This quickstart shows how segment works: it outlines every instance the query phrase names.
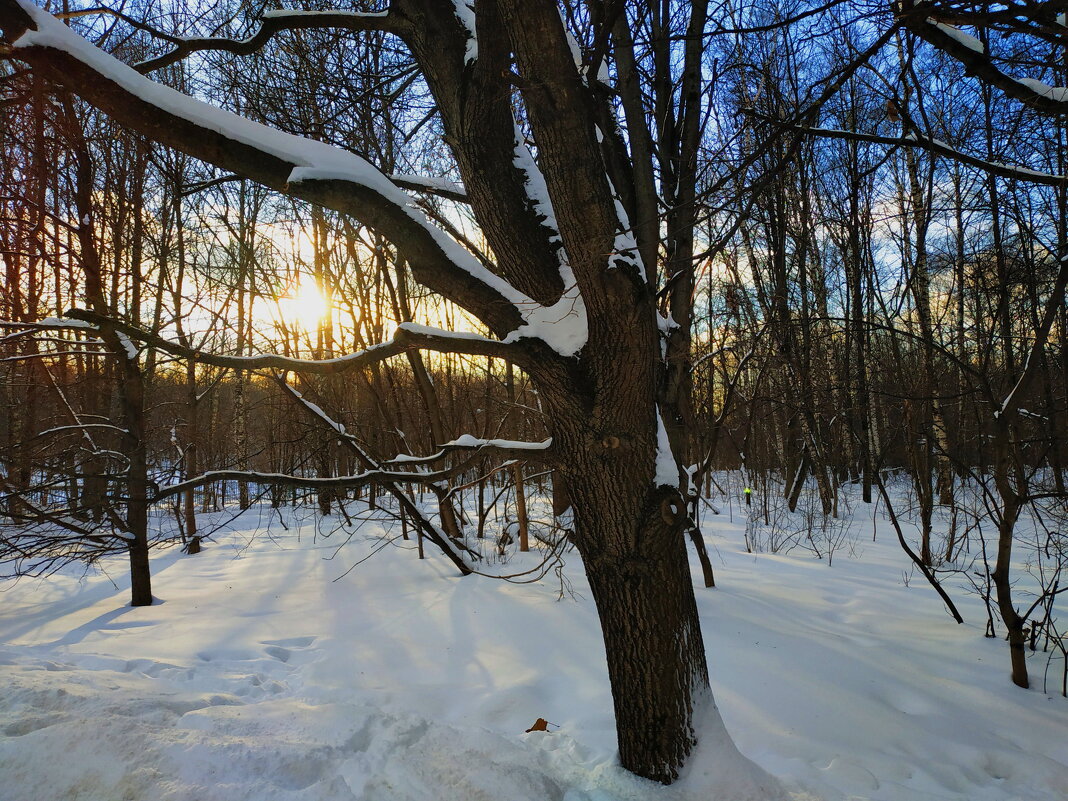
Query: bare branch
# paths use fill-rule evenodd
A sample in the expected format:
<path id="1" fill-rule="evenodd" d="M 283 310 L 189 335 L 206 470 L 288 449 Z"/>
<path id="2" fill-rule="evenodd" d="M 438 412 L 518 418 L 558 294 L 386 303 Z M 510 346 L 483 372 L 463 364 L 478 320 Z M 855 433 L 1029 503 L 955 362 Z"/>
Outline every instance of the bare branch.
<path id="1" fill-rule="evenodd" d="M 943 141 L 918 135 L 898 137 L 835 129 L 818 128 L 789 124 L 751 110 L 746 113 L 761 120 L 816 137 L 883 144 L 898 147 L 910 147 L 923 150 L 979 169 L 989 174 L 1049 186 L 1068 186 L 1068 176 L 1036 171 L 1025 167 L 988 161 L 956 149 Z"/>
<path id="2" fill-rule="evenodd" d="M 265 11 L 260 29 L 248 38 L 240 40 L 219 37 L 181 38 L 165 36 L 141 23 L 137 24 L 139 28 L 166 39 L 175 45 L 174 49 L 158 57 L 141 62 L 133 67 L 142 73 L 147 73 L 176 62 L 197 51 L 222 51 L 237 55 L 249 55 L 259 50 L 275 35 L 284 31 L 318 29 L 333 29 L 357 32 L 376 31 L 398 34 L 404 27 L 399 17 L 388 12 L 371 12 L 367 13 L 339 10 L 309 12 L 293 10 Z"/>

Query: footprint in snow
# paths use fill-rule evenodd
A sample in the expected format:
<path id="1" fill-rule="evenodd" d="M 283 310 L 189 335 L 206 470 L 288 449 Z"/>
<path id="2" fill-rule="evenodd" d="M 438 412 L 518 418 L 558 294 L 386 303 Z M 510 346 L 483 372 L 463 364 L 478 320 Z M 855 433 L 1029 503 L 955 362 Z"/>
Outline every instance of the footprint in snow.
<path id="1" fill-rule="evenodd" d="M 288 663 L 292 658 L 308 648 L 315 642 L 316 636 L 302 636 L 275 640 L 262 641 L 265 653 L 283 663 Z"/>
<path id="2" fill-rule="evenodd" d="M 299 649 L 307 647 L 314 643 L 317 638 L 314 636 L 301 636 L 299 637 L 288 638 L 282 639 L 261 641 L 264 645 L 284 647 Z"/>
<path id="3" fill-rule="evenodd" d="M 282 662 L 288 662 L 293 653 L 288 649 L 283 647 L 272 645 L 273 646 L 268 646 L 263 650 L 270 656 Z"/>

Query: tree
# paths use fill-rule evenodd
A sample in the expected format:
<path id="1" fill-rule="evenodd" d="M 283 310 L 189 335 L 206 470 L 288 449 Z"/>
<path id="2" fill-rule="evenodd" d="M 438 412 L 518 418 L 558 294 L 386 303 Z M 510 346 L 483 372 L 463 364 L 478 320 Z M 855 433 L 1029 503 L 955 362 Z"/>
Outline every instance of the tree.
<path id="1" fill-rule="evenodd" d="M 494 260 L 482 261 L 429 222 L 396 183 L 363 158 L 335 147 L 272 130 L 161 87 L 91 46 L 52 16 L 23 0 L 2 0 L 3 53 L 52 83 L 66 87 L 131 130 L 230 172 L 354 218 L 388 239 L 422 286 L 462 307 L 484 325 L 488 336 L 402 325 L 393 339 L 344 360 L 295 362 L 273 357 L 214 357 L 83 310 L 82 317 L 181 356 L 229 367 L 296 369 L 311 374 L 374 363 L 402 352 L 423 350 L 497 357 L 525 372 L 540 395 L 552 438 L 545 457 L 564 479 L 574 509 L 576 537 L 601 619 L 615 707 L 621 762 L 636 773 L 668 784 L 676 778 L 697 740 L 700 721 L 716 719 L 683 535 L 689 524 L 680 437 L 687 414 L 695 163 L 702 111 L 701 46 L 707 3 L 661 4 L 594 3 L 564 7 L 585 38 L 580 49 L 554 0 L 498 0 L 473 6 L 444 0 L 394 0 L 386 10 L 361 12 L 267 12 L 251 39 L 164 37 L 174 47 L 137 68 L 145 73 L 202 50 L 252 53 L 281 31 L 316 29 L 386 33 L 404 42 L 434 100 L 434 113 L 463 184 L 463 197 Z M 661 238 L 659 189 L 670 201 L 668 240 Z M 661 247 L 670 281 L 661 313 L 659 264 Z M 657 108 L 654 127 L 643 106 L 651 80 Z M 649 29 L 652 44 L 634 44 L 630 28 Z M 614 99 L 618 90 L 628 130 L 621 131 Z M 609 54 L 618 87 L 610 87 Z"/>
<path id="2" fill-rule="evenodd" d="M 4 451 L 3 518 L 0 522 L 0 562 L 6 575 L 44 575 L 72 561 L 92 562 L 103 556 L 124 551 L 129 555 L 132 605 L 152 604 L 148 556 L 148 476 L 144 410 L 145 370 L 136 346 L 115 331 L 55 319 L 65 299 L 79 293 L 99 315 L 117 311 L 120 295 L 140 297 L 144 160 L 130 153 L 131 137 L 113 137 L 100 176 L 90 156 L 82 121 L 75 120 L 70 94 L 49 98 L 38 77 L 22 75 L 4 87 L 8 114 L 4 127 L 7 162 L 2 180 L 6 222 L 3 253 L 6 270 L 8 302 L 0 315 L 6 350 L 16 368 L 2 376 L 6 389 L 26 388 L 24 397 L 10 405 L 23 408 L 11 416 Z M 91 195 L 100 186 L 113 205 L 112 231 L 97 218 Z M 106 266 L 98 243 L 109 239 L 116 265 Z M 7 171 L 23 155 L 20 174 Z M 73 227 L 64 219 L 69 212 L 81 223 Z"/>

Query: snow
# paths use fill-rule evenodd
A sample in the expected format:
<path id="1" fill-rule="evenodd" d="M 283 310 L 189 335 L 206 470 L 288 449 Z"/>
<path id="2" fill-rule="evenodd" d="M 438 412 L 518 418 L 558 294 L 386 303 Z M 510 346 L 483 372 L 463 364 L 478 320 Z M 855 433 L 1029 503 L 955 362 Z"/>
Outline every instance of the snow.
<path id="1" fill-rule="evenodd" d="M 1027 78 L 1020 78 L 1016 81 L 1022 84 L 1038 94 L 1052 99 L 1057 102 L 1068 102 L 1068 87 L 1056 87 L 1050 86 L 1039 80 Z"/>
<path id="2" fill-rule="evenodd" d="M 858 503 L 851 545 L 830 566 L 806 552 L 746 554 L 740 498 L 716 499 L 729 513 L 705 522 L 720 587 L 697 591 L 717 706 L 744 759 L 728 757 L 734 747 L 713 716 L 683 778 L 669 789 L 635 778 L 616 765 L 611 702 L 595 608 L 576 553 L 566 554 L 570 595 L 551 579 L 530 586 L 477 577 L 459 579 L 440 557 L 419 561 L 403 540 L 382 547 L 385 522 L 368 522 L 339 550 L 351 533 L 285 508 L 287 530 L 267 508 L 254 506 L 191 558 L 173 550 L 153 553 L 156 605 L 131 609 L 120 556 L 105 565 L 108 575 L 74 573 L 4 585 L 0 619 L 0 771 L 3 800 L 156 798 L 162 801 L 407 800 L 724 801 L 777 797 L 762 769 L 779 778 L 793 801 L 1062 801 L 1068 782 L 1068 701 L 1010 685 L 1006 643 L 981 636 L 985 617 L 980 599 L 950 588 L 968 622 L 956 626 L 922 579 L 903 580 L 911 570 L 881 515 Z M 532 552 L 497 567 L 504 573 L 532 566 L 540 556 Z M 539 716 L 551 721 L 550 732 L 523 733 Z M 1040 686 L 1045 654 L 1030 659 Z M 375 548 L 382 548 L 371 560 L 347 572 Z"/>
<path id="3" fill-rule="evenodd" d="M 489 439 L 477 438 L 470 434 L 465 434 L 443 445 L 442 448 L 454 447 L 461 448 L 470 448 L 487 447 L 526 450 L 547 450 L 551 445 L 551 439 L 536 442 L 500 439 Z"/>
<path id="4" fill-rule="evenodd" d="M 526 337 L 540 338 L 555 351 L 565 357 L 575 356 L 586 344 L 588 337 L 588 322 L 584 300 L 560 239 L 558 224 L 544 177 L 528 147 L 517 123 L 515 129 L 513 164 L 526 176 L 525 185 L 526 193 L 535 212 L 541 218 L 541 223 L 553 232 L 552 241 L 558 244 L 559 271 L 565 288 L 563 293 L 556 303 L 547 307 L 531 302 L 523 304 L 520 310 L 526 323 L 508 336 L 505 341 L 514 341 Z"/>
<path id="5" fill-rule="evenodd" d="M 463 183 L 446 179 L 442 177 L 428 176 L 400 173 L 395 173 L 390 175 L 391 180 L 401 184 L 417 187 L 423 187 L 430 192 L 441 192 L 462 195 L 466 195 L 466 189 Z"/>
<path id="6" fill-rule="evenodd" d="M 977 38 L 966 33 L 957 27 L 933 20 L 928 20 L 928 22 L 966 47 L 978 53 L 983 53 L 985 50 L 983 43 Z"/>
<path id="7" fill-rule="evenodd" d="M 414 335 L 463 341 L 496 343 L 496 341 L 476 333 L 465 331 L 453 331 L 411 322 L 402 322 L 396 326 L 396 331 L 405 331 Z"/>
<path id="8" fill-rule="evenodd" d="M 473 3 L 462 0 L 453 0 L 454 12 L 456 17 L 467 34 L 467 39 L 465 55 L 465 63 L 469 64 L 478 59 L 478 46 L 476 24 L 476 16 Z"/>
<path id="9" fill-rule="evenodd" d="M 74 329 L 93 330 L 97 330 L 97 326 L 85 321 L 79 320 L 74 320 L 63 318 L 49 317 L 38 321 L 35 325 L 42 327 L 58 327 Z"/>
<path id="10" fill-rule="evenodd" d="M 588 338 L 588 322 L 584 300 L 569 268 L 561 265 L 561 273 L 567 273 L 570 278 L 560 299 L 550 307 L 531 302 L 528 306 L 519 309 L 526 323 L 505 337 L 504 342 L 510 343 L 526 337 L 540 339 L 560 355 L 573 358 L 585 345 Z"/>
<path id="11" fill-rule="evenodd" d="M 657 415 L 658 432 L 657 453 L 655 471 L 654 486 L 664 486 L 679 487 L 679 475 L 678 466 L 673 455 L 668 434 L 662 416 L 658 410 Z"/>
<path id="12" fill-rule="evenodd" d="M 542 218 L 542 224 L 552 229 L 554 233 L 553 241 L 560 242 L 559 229 L 547 187 L 542 173 L 525 142 L 524 136 L 518 125 L 513 120 L 514 130 L 514 149 L 513 162 L 514 166 L 526 175 L 525 186 L 527 194 L 536 214 Z"/>
<path id="13" fill-rule="evenodd" d="M 314 414 L 328 426 L 339 434 L 344 435 L 347 433 L 345 425 L 333 419 L 317 404 L 309 400 L 296 390 L 291 388 L 290 392 L 310 411 Z"/>
<path id="14" fill-rule="evenodd" d="M 136 362 L 138 358 L 139 352 L 137 346 L 124 333 L 115 331 L 115 336 L 124 350 L 127 359 Z"/>

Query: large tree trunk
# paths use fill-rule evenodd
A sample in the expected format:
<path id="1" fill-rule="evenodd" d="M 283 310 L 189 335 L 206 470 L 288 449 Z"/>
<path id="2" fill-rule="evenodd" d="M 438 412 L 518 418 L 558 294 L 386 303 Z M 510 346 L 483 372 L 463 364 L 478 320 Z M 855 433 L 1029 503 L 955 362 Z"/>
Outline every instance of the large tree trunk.
<path id="1" fill-rule="evenodd" d="M 683 536 L 682 498 L 673 490 L 640 485 L 633 475 L 579 475 L 569 470 L 568 481 L 576 516 L 576 542 L 582 555 L 602 627 L 615 710 L 621 765 L 640 775 L 665 783 L 673 782 L 695 744 L 695 704 L 706 695 L 709 687 L 704 647 Z M 636 509 L 635 499 L 641 499 L 641 509 Z"/>
<path id="2" fill-rule="evenodd" d="M 574 509 L 575 541 L 584 563 L 600 618 L 615 709 L 620 758 L 625 769 L 666 784 L 675 780 L 696 742 L 695 714 L 702 698 L 711 699 L 703 641 L 685 546 L 686 504 L 678 488 L 678 470 L 664 451 L 665 428 L 657 419 L 653 362 L 620 355 L 618 359 L 584 359 L 581 365 L 589 371 L 590 405 L 553 406 L 550 411 L 554 446 L 558 447 L 558 462 Z M 656 339 L 637 325 L 630 329 L 629 345 L 636 351 L 656 346 Z"/>
<path id="3" fill-rule="evenodd" d="M 645 520 L 636 528 L 636 541 L 656 544 L 615 552 L 591 553 L 585 564 L 601 623 L 614 702 L 620 758 L 624 768 L 666 784 L 674 781 L 696 742 L 695 705 L 708 691 L 707 669 L 697 610 L 681 530 L 654 518 Z M 585 537 L 597 530 L 593 538 L 617 537 L 621 529 L 605 530 L 605 513 L 614 505 L 614 499 L 605 495 L 596 502 L 602 519 L 584 530 Z"/>

